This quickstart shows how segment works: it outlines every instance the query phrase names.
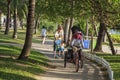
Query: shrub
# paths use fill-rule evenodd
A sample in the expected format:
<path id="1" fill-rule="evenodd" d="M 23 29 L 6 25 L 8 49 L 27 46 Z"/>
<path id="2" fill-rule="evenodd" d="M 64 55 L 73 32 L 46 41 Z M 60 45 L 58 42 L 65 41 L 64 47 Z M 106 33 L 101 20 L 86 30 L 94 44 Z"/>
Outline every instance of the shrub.
<path id="1" fill-rule="evenodd" d="M 112 34 L 111 37 L 114 43 L 115 42 L 120 43 L 120 35 L 118 34 Z"/>

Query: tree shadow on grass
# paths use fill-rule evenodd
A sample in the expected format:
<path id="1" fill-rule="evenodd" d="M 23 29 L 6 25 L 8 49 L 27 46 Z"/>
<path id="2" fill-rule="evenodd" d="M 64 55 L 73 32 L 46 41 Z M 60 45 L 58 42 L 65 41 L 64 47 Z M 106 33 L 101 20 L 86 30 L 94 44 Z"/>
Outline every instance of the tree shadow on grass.
<path id="1" fill-rule="evenodd" d="M 29 58 L 33 58 L 38 60 L 49 61 L 49 60 L 44 56 L 45 55 L 40 52 L 36 51 L 32 51 Z"/>
<path id="2" fill-rule="evenodd" d="M 0 48 L 0 55 L 13 56 L 14 54 L 14 56 L 19 54 L 19 53 L 21 49 L 20 48 L 8 45 L 2 45 L 1 47 L 0 45 L 1 50 Z"/>
<path id="3" fill-rule="evenodd" d="M 116 60 L 118 59 L 114 60 L 116 59 L 112 60 L 107 59 L 108 62 L 115 63 L 120 63 L 120 60 Z"/>
<path id="4" fill-rule="evenodd" d="M 36 64 L 32 64 L 31 62 L 24 61 L 16 60 L 9 58 L 0 57 L 0 60 L 2 63 L 0 66 L 1 69 L 8 68 L 8 69 L 12 69 L 16 71 L 19 70 L 17 71 L 21 70 L 19 71 L 23 71 L 33 74 L 37 74 L 35 75 L 40 74 L 45 72 L 40 66 Z"/>
<path id="5" fill-rule="evenodd" d="M 47 61 L 48 63 L 48 59 L 46 58 L 45 57 L 42 53 L 41 55 L 40 52 L 32 51 L 29 58 L 27 60 L 23 61 L 22 60 L 17 60 L 17 63 L 19 61 L 21 64 L 21 62 L 25 64 L 31 63 L 29 64 L 33 63 L 31 64 L 37 64 L 45 66 L 48 66 Z M 11 57 L 13 57 L 17 58 L 19 54 L 18 54 L 21 49 L 17 47 L 11 46 L 1 46 L 3 47 L 2 52 L 0 52 L 1 57 L 2 56 L 6 56 L 7 58 L 7 59 Z M 4 47 L 5 47 L 5 48 L 4 49 Z M 11 50 L 11 48 L 12 48 L 12 49 Z M 13 51 L 13 49 L 14 49 L 14 50 Z M 15 60 L 14 59 L 14 61 L 15 61 Z"/>
<path id="6" fill-rule="evenodd" d="M 4 72 L 2 71 L 0 71 L 0 80 L 36 80 L 36 79 L 29 77 L 16 74 Z"/>

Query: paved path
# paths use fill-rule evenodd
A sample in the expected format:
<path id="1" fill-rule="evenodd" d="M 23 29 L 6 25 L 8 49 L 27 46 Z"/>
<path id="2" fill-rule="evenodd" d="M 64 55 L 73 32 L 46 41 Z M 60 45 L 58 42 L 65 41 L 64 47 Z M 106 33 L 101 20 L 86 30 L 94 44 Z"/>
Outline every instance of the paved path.
<path id="1" fill-rule="evenodd" d="M 110 53 L 112 53 L 110 47 L 106 45 L 102 45 L 102 48 L 103 52 Z M 114 46 L 115 51 L 117 51 L 116 54 L 120 54 L 120 47 L 116 46 Z"/>
<path id="2" fill-rule="evenodd" d="M 50 64 L 55 66 L 55 68 L 48 68 L 46 74 L 40 75 L 42 77 L 37 77 L 37 80 L 109 80 L 104 77 L 104 72 L 100 70 L 100 67 L 99 67 L 95 64 L 86 59 L 84 59 L 84 65 L 83 69 L 80 69 L 79 72 L 76 73 L 74 69 L 75 69 L 73 64 L 69 63 L 68 63 L 66 68 L 63 67 L 64 62 L 63 59 L 54 59 L 53 56 L 53 49 L 52 42 L 54 41 L 49 40 L 47 41 L 46 41 L 45 45 L 37 44 L 39 43 L 34 43 L 32 44 L 32 48 L 36 49 L 45 54 L 49 59 L 51 61 Z"/>

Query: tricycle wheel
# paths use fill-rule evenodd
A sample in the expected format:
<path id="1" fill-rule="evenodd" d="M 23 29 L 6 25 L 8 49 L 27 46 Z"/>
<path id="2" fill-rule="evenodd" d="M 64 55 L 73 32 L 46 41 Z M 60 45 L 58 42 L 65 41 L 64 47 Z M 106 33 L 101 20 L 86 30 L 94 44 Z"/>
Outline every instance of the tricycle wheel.
<path id="1" fill-rule="evenodd" d="M 64 57 L 64 68 L 66 68 L 67 56 L 67 52 L 65 52 Z"/>
<path id="2" fill-rule="evenodd" d="M 80 59 L 79 64 L 80 64 L 80 68 L 83 68 L 83 61 L 84 60 Z"/>
<path id="3" fill-rule="evenodd" d="M 79 68 L 79 57 L 77 53 L 75 56 L 75 71 L 78 72 Z"/>
<path id="4" fill-rule="evenodd" d="M 83 57 L 81 49 L 79 55 L 79 60 L 80 68 L 83 68 Z"/>

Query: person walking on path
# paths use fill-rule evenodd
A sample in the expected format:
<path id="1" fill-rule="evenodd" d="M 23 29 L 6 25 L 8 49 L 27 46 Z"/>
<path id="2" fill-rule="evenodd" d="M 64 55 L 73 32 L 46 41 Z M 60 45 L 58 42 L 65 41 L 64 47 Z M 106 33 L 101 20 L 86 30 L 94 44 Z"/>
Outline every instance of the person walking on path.
<path id="1" fill-rule="evenodd" d="M 63 39 L 63 34 L 64 36 L 63 31 L 63 29 L 61 25 L 58 25 L 58 27 L 55 33 L 54 38 L 54 47 L 53 45 L 54 49 L 54 59 L 56 56 L 56 52 L 59 48 L 58 47 L 60 46 Z"/>
<path id="2" fill-rule="evenodd" d="M 42 41 L 43 46 L 44 45 L 46 37 L 47 30 L 46 30 L 45 26 L 43 26 L 41 31 Z"/>

